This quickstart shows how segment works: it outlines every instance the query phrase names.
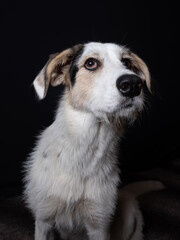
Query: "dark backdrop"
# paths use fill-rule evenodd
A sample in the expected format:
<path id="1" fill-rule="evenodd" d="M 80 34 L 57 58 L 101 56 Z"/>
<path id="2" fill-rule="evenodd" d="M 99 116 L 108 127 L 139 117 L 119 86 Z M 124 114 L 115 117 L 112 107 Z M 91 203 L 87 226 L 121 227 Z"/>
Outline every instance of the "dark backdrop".
<path id="1" fill-rule="evenodd" d="M 142 3 L 135 1 L 46 1 L 6 1 L 1 2 L 0 28 L 1 34 L 1 95 L 1 145 L 0 180 L 1 194 L 6 195 L 18 194 L 21 189 L 22 165 L 34 145 L 36 135 L 53 121 L 54 112 L 57 104 L 57 97 L 61 91 L 61 87 L 51 88 L 46 99 L 38 102 L 31 84 L 36 75 L 46 62 L 49 54 L 60 51 L 77 43 L 92 41 L 113 42 L 127 45 L 141 57 L 145 60 L 158 87 L 158 94 L 149 98 L 149 107 L 143 114 L 141 119 L 135 123 L 134 127 L 128 128 L 121 146 L 122 152 L 121 163 L 124 175 L 131 171 L 137 171 L 162 165 L 167 164 L 171 156 L 178 157 L 180 144 L 179 137 L 180 131 L 179 102 L 179 63 L 177 53 L 178 47 L 177 40 L 178 23 L 175 12 L 177 6 L 167 1 L 160 1 L 159 5 L 149 1 Z"/>

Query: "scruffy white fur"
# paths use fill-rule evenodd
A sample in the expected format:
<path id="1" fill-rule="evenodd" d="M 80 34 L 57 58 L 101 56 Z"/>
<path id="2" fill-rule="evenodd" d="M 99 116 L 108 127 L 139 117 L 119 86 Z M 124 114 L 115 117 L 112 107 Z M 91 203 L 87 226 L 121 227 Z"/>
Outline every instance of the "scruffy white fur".
<path id="1" fill-rule="evenodd" d="M 80 47 L 76 46 L 61 53 L 51 58 L 37 77 L 34 82 L 34 86 L 40 98 L 45 97 L 49 84 L 56 85 L 63 83 L 66 85 L 65 93 L 60 102 L 55 119 L 52 125 L 43 131 L 30 158 L 27 163 L 25 180 L 26 184 L 25 193 L 26 201 L 35 216 L 35 240 L 53 239 L 53 229 L 55 227 L 60 232 L 62 239 L 75 239 L 106 240 L 110 239 L 109 232 L 110 222 L 114 213 L 117 199 L 117 186 L 120 181 L 116 150 L 118 146 L 117 142 L 123 133 L 123 121 L 135 119 L 137 113 L 141 111 L 143 107 L 143 89 L 140 95 L 132 99 L 122 96 L 116 86 L 117 78 L 124 74 L 138 74 L 124 67 L 120 59 L 127 50 L 121 46 L 114 44 L 88 43 L 83 46 L 83 50 L 77 59 L 72 59 Z M 95 57 L 96 55 L 102 64 L 100 69 L 93 73 L 84 68 L 84 63 L 86 56 Z M 143 75 L 145 81 L 149 87 L 151 85 L 146 64 L 136 56 L 138 65 L 140 69 L 139 74 Z M 78 67 L 75 84 L 71 84 L 69 73 L 71 65 L 74 60 Z M 129 239 L 127 236 L 121 239 Z M 127 107 L 129 103 L 132 107 Z M 56 68 L 62 68 L 60 71 Z M 83 82 L 88 80 L 87 84 Z"/>

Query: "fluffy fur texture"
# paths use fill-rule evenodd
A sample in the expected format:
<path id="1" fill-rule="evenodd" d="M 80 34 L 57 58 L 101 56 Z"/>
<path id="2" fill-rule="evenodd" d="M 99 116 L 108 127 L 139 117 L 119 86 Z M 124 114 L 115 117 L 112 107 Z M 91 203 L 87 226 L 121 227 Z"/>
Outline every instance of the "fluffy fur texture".
<path id="1" fill-rule="evenodd" d="M 26 164 L 25 191 L 25 196 L 28 206 L 32 211 L 36 219 L 35 234 L 35 240 L 53 239 L 53 228 L 56 227 L 60 233 L 63 239 L 75 239 L 108 240 L 110 222 L 115 209 L 117 198 L 117 187 L 120 181 L 117 160 L 117 143 L 123 133 L 123 123 L 127 121 L 132 121 L 143 108 L 144 103 L 143 88 L 138 96 L 131 98 L 126 97 L 122 95 L 116 86 L 116 82 L 119 77 L 125 74 L 134 74 L 140 77 L 150 90 L 150 78 L 148 69 L 145 63 L 136 55 L 125 48 L 115 44 L 90 43 L 83 45 L 77 45 L 58 54 L 52 56 L 36 78 L 34 82 L 34 86 L 40 99 L 45 98 L 49 84 L 56 85 L 63 83 L 66 86 L 64 95 L 59 104 L 55 120 L 51 126 L 44 130 L 40 136 L 35 148 Z M 98 63 L 97 69 L 92 71 L 85 68 L 85 62 L 90 58 L 96 59 Z M 129 68 L 123 65 L 122 61 L 123 57 L 128 58 L 131 63 Z"/>

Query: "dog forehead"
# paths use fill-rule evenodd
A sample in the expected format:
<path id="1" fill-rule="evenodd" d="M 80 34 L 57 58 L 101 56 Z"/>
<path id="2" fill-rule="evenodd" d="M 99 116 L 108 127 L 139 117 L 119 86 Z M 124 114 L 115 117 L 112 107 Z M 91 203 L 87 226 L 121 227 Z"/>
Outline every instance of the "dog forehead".
<path id="1" fill-rule="evenodd" d="M 117 59 L 119 60 L 120 56 L 121 56 L 123 51 L 123 47 L 113 43 L 105 43 L 91 42 L 86 44 L 85 43 L 84 50 L 82 56 L 82 57 L 94 55 L 96 56 L 96 55 L 102 58 L 109 58 L 111 61 Z"/>

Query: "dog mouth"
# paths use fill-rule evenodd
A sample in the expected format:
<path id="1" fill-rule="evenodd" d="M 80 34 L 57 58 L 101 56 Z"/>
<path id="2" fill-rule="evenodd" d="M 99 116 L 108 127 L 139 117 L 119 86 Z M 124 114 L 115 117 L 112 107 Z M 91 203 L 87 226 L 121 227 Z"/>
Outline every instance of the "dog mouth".
<path id="1" fill-rule="evenodd" d="M 119 107 L 120 107 L 119 110 L 120 115 L 130 117 L 132 116 L 130 115 L 134 116 L 134 114 L 135 114 L 142 111 L 144 104 L 144 103 L 142 98 L 137 98 L 137 97 L 135 98 L 131 98 L 127 99 L 127 98 L 122 102 L 121 103 Z"/>
<path id="2" fill-rule="evenodd" d="M 132 108 L 134 105 L 134 99 L 128 99 L 121 104 L 121 108 L 124 109 Z"/>
<path id="3" fill-rule="evenodd" d="M 104 116 L 108 116 L 109 119 L 113 118 L 114 119 L 124 118 L 131 119 L 137 114 L 135 113 L 141 112 L 143 108 L 143 98 L 138 97 L 132 98 L 127 97 L 123 99 L 121 98 L 119 102 L 117 101 L 115 105 L 113 104 L 112 103 L 104 108 L 99 108 L 94 111 L 93 109 L 93 113 L 96 117 L 104 119 Z"/>
<path id="4" fill-rule="evenodd" d="M 133 103 L 127 103 L 129 104 L 125 104 L 121 107 L 123 108 L 127 108 L 125 109 L 133 107 Z"/>

